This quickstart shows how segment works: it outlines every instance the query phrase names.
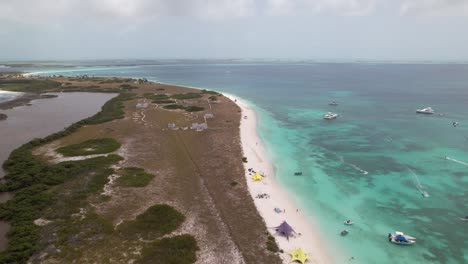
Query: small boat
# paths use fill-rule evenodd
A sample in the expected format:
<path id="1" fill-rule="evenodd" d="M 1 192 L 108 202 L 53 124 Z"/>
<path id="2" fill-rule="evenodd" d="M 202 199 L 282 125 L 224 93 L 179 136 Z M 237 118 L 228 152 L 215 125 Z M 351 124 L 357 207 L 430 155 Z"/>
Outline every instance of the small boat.
<path id="1" fill-rule="evenodd" d="M 329 105 L 336 106 L 339 104 L 337 102 L 333 101 L 332 101 L 327 104 Z"/>
<path id="2" fill-rule="evenodd" d="M 433 114 L 435 113 L 433 109 L 431 107 L 427 107 L 422 109 L 418 109 L 417 108 L 416 113 L 427 114 Z"/>
<path id="3" fill-rule="evenodd" d="M 295 176 L 299 176 L 302 175 L 302 172 L 295 172 L 294 174 Z"/>
<path id="4" fill-rule="evenodd" d="M 345 223 L 343 224 L 348 225 L 353 225 L 354 224 L 351 220 L 347 220 L 343 222 Z"/>
<path id="5" fill-rule="evenodd" d="M 335 119 L 338 117 L 338 114 L 330 112 L 329 112 L 323 116 L 323 118 L 328 120 Z"/>
<path id="6" fill-rule="evenodd" d="M 465 218 L 458 218 L 462 221 L 468 221 L 468 216 L 463 217 Z"/>
<path id="7" fill-rule="evenodd" d="M 347 230 L 343 230 L 339 233 L 343 236 L 344 236 L 348 234 L 349 232 Z"/>
<path id="8" fill-rule="evenodd" d="M 402 232 L 397 231 L 394 233 L 389 233 L 388 236 L 388 241 L 396 244 L 407 245 L 411 245 L 415 243 L 416 243 L 416 238 L 412 237 L 413 236 L 406 235 Z"/>

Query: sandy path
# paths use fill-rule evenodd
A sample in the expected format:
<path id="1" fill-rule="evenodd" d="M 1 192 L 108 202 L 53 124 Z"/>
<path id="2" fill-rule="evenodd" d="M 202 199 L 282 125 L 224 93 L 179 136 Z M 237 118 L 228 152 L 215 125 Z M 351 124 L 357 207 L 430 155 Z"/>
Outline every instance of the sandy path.
<path id="1" fill-rule="evenodd" d="M 244 164 L 246 171 L 246 176 L 249 189 L 259 212 L 264 219 L 270 233 L 274 234 L 275 230 L 271 227 L 277 226 L 286 220 L 295 230 L 296 232 L 302 234 L 287 240 L 285 237 L 277 235 L 275 237 L 280 247 L 285 253 L 281 254 L 284 263 L 289 263 L 290 259 L 289 252 L 296 248 L 300 247 L 306 250 L 313 259 L 309 263 L 324 263 L 328 264 L 333 263 L 331 256 L 321 244 L 320 239 L 314 230 L 314 224 L 302 214 L 300 210 L 296 211 L 299 207 L 291 200 L 286 192 L 277 183 L 275 177 L 273 168 L 268 161 L 263 144 L 257 133 L 257 118 L 256 113 L 247 103 L 232 95 L 226 95 L 240 107 L 242 111 L 242 117 L 240 128 L 240 133 L 244 155 L 249 162 Z M 260 182 L 254 182 L 248 172 L 249 167 L 258 172 L 264 172 L 267 176 Z M 259 199 L 254 197 L 261 193 L 266 193 L 271 196 L 267 199 Z M 275 206 L 286 212 L 280 213 L 276 213 L 274 210 Z M 247 115 L 247 119 L 242 118 Z"/>

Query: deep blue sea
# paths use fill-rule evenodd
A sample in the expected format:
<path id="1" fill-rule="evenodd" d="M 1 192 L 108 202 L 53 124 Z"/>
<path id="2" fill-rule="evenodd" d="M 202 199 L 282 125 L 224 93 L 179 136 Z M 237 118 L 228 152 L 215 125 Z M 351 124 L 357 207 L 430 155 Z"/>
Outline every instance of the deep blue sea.
<path id="1" fill-rule="evenodd" d="M 440 263 L 449 264 L 468 263 L 468 223 L 458 219 L 468 215 L 468 65 L 422 64 L 320 63 L 297 64 L 176 64 L 152 66 L 72 68 L 39 70 L 46 74 L 116 76 L 146 78 L 155 81 L 212 89 L 236 95 L 248 100 L 259 112 L 259 132 L 276 167 L 278 180 L 320 228 L 319 232 L 324 244 L 337 255 L 336 263 Z M 388 242 L 387 234 L 396 230 L 402 231 L 417 238 L 417 244 L 410 246 L 399 246 Z M 339 235 L 345 219 L 352 219 L 356 225 L 347 227 L 351 234 L 343 238 Z M 437 113 L 432 115 L 415 114 L 416 109 L 431 106 Z M 336 120 L 327 121 L 321 117 L 329 110 L 340 114 Z M 328 106 L 328 101 L 337 101 L 339 106 Z M 303 171 L 303 176 L 294 176 L 294 171 Z M 422 196 L 425 191 L 430 197 Z"/>

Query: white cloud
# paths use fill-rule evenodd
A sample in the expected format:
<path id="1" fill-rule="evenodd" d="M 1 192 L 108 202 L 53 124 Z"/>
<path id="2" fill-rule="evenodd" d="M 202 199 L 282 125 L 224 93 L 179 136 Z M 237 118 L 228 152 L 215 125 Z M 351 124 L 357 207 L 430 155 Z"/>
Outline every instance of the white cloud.
<path id="1" fill-rule="evenodd" d="M 403 0 L 400 9 L 400 15 L 418 15 L 441 16 L 468 16 L 468 0 Z"/>
<path id="2" fill-rule="evenodd" d="M 283 15 L 299 13 L 304 13 L 312 15 L 317 14 L 347 15 L 366 15 L 371 13 L 375 10 L 376 4 L 379 0 L 298 0 L 294 1 L 290 0 L 267 0 L 267 13 L 275 15 Z"/>

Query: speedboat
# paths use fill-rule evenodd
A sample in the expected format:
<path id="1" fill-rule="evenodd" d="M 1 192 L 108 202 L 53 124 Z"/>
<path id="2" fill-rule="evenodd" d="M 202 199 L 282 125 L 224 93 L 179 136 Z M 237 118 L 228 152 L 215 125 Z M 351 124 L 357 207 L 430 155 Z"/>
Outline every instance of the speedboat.
<path id="1" fill-rule="evenodd" d="M 326 113 L 328 114 L 325 114 L 323 118 L 328 120 L 335 119 L 338 117 L 338 114 L 330 112 Z"/>
<path id="2" fill-rule="evenodd" d="M 348 225 L 353 225 L 354 224 L 351 220 L 347 220 L 343 222 L 345 223 L 343 224 Z"/>
<path id="3" fill-rule="evenodd" d="M 349 232 L 347 230 L 343 230 L 339 233 L 343 236 L 344 236 L 348 234 Z"/>
<path id="4" fill-rule="evenodd" d="M 327 104 L 329 105 L 336 106 L 339 104 L 337 102 L 333 101 L 332 101 Z"/>
<path id="5" fill-rule="evenodd" d="M 416 238 L 412 237 L 413 236 L 406 235 L 402 232 L 397 231 L 394 233 L 389 233 L 388 236 L 388 241 L 396 244 L 407 245 L 411 245 L 415 243 L 416 243 Z"/>
<path id="6" fill-rule="evenodd" d="M 427 107 L 422 109 L 418 109 L 417 108 L 416 113 L 429 114 L 434 114 L 434 110 L 430 107 Z"/>

